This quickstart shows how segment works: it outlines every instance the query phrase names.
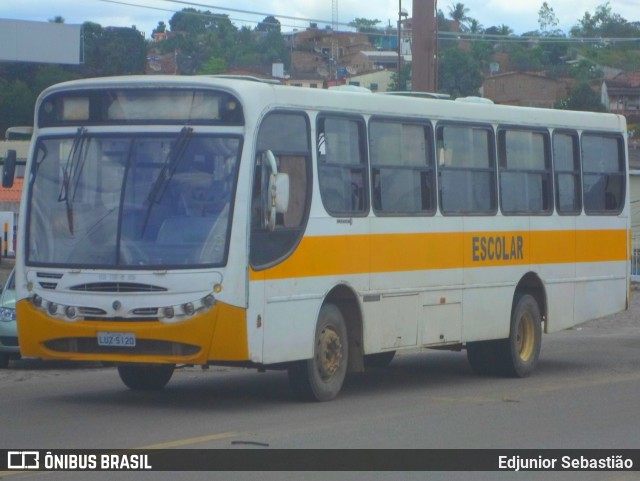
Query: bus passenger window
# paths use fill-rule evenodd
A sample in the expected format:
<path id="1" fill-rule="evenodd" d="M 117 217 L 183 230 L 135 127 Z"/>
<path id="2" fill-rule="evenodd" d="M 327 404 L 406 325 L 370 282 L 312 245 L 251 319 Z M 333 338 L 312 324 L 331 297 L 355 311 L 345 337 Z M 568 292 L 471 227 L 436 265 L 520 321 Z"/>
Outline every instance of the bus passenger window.
<path id="1" fill-rule="evenodd" d="M 435 196 L 431 131 L 429 126 L 385 120 L 375 120 L 370 123 L 369 128 L 373 206 L 377 214 L 382 215 L 394 214 L 399 215 L 433 213 L 435 209 Z"/>
<path id="2" fill-rule="evenodd" d="M 337 117 L 321 117 L 318 121 L 318 177 L 322 201 L 326 209 L 331 215 L 340 216 L 367 215 L 368 210 L 368 197 L 366 173 L 365 131 L 363 122 L 359 119 L 353 119 Z"/>
<path id="3" fill-rule="evenodd" d="M 625 169 L 623 151 L 623 141 L 620 137 L 592 134 L 582 135 L 583 184 L 585 213 L 590 214 L 616 214 L 620 212 L 624 204 L 625 190 Z"/>
<path id="4" fill-rule="evenodd" d="M 580 161 L 578 136 L 576 132 L 569 133 L 555 132 L 553 136 L 553 153 L 555 177 L 555 187 L 556 207 L 559 214 L 575 214 L 580 213 L 582 206 L 582 197 L 580 177 Z"/>
<path id="5" fill-rule="evenodd" d="M 493 141 L 493 132 L 491 128 L 482 126 L 456 125 L 439 125 L 437 132 L 437 151 L 440 207 L 443 214 L 493 214 L 497 210 L 495 176 L 495 156 L 492 149 Z"/>
<path id="6" fill-rule="evenodd" d="M 499 130 L 498 141 L 498 147 L 500 171 L 500 195 L 503 214 L 546 214 L 552 211 L 553 202 L 551 192 L 551 165 L 548 144 L 549 140 L 547 132 L 512 129 Z"/>

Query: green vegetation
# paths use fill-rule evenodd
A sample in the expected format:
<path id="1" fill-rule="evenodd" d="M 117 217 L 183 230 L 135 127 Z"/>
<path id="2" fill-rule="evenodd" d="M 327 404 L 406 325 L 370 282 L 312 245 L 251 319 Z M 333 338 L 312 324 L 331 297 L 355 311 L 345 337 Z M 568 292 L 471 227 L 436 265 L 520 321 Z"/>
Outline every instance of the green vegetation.
<path id="1" fill-rule="evenodd" d="M 168 37 L 156 42 L 146 41 L 136 29 L 106 27 L 90 22 L 84 23 L 85 59 L 81 66 L 59 66 L 19 63 L 0 64 L 0 136 L 8 126 L 29 125 L 33 122 L 33 106 L 38 95 L 44 88 L 61 81 L 89 77 L 145 73 L 148 56 L 171 55 L 176 62 L 176 73 L 185 75 L 222 73 L 231 69 L 282 62 L 289 68 L 290 57 L 277 18 L 269 15 L 254 28 L 235 26 L 227 16 L 187 7 L 172 16 L 167 23 L 159 21 L 154 33 L 165 33 Z M 550 2 L 544 1 L 538 12 L 538 30 L 517 37 L 509 26 L 503 24 L 483 28 L 463 3 L 451 3 L 446 14 L 438 10 L 438 24 L 440 33 L 438 67 L 440 91 L 453 97 L 476 94 L 489 70 L 489 65 L 500 55 L 508 60 L 511 70 L 545 72 L 550 77 L 573 77 L 580 88 L 587 82 L 600 80 L 604 66 L 628 70 L 640 70 L 640 22 L 630 22 L 612 11 L 609 3 L 602 4 L 592 13 L 586 12 L 568 34 L 556 29 L 558 22 Z M 389 36 L 378 19 L 355 18 L 349 25 L 373 39 Z M 410 65 L 405 65 L 400 80 L 394 73 L 393 87 L 404 87 L 410 76 Z M 585 98 L 589 92 L 576 90 L 560 107 Z M 65 22 L 62 17 L 54 17 L 51 22 Z"/>

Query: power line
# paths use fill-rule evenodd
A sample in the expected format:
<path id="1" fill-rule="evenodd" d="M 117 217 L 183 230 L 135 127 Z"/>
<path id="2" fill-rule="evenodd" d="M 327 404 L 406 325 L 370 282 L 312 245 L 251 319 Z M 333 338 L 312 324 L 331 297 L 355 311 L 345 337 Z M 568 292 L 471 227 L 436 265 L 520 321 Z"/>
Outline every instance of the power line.
<path id="1" fill-rule="evenodd" d="M 476 42 L 529 43 L 533 42 L 542 43 L 598 44 L 617 43 L 640 42 L 640 37 L 625 38 L 613 37 L 558 37 L 536 36 L 523 36 L 462 32 L 451 32 L 438 30 L 438 39 L 445 41 Z M 267 17 L 271 16 L 277 19 L 284 19 L 354 28 L 348 23 L 326 20 L 292 16 L 225 7 L 220 7 L 212 5 L 182 0 L 164 0 L 165 2 L 224 11 Z M 103 2 L 167 12 L 174 14 L 181 11 L 164 8 L 137 4 L 115 0 L 96 0 Z M 357 32 L 371 37 L 384 38 L 394 38 L 396 33 L 387 33 L 381 29 L 376 32 Z M 242 19 L 228 16 L 229 20 L 246 23 L 259 24 L 262 20 L 254 20 Z M 183 12 L 188 14 L 205 17 L 217 15 L 214 13 L 208 14 L 204 12 Z M 300 26 L 280 23 L 281 27 L 299 28 Z M 411 28 L 406 28 L 406 32 L 411 32 Z"/>
<path id="2" fill-rule="evenodd" d="M 204 17 L 218 17 L 223 14 L 200 12 L 186 12 L 183 10 L 176 10 L 165 8 L 137 4 L 115 0 L 95 0 L 97 1 L 133 7 L 142 8 L 175 14 L 176 13 L 184 13 L 190 15 Z M 238 12 L 257 15 L 272 16 L 277 19 L 282 18 L 323 23 L 330 23 L 330 21 L 308 19 L 297 17 L 290 17 L 273 14 L 262 13 L 258 12 L 244 11 L 237 10 Z M 262 20 L 246 19 L 225 15 L 230 20 L 238 22 L 256 24 L 263 23 Z M 296 29 L 301 27 L 298 25 L 287 24 L 279 22 L 281 27 L 288 27 Z M 211 8 L 223 10 L 235 10 L 221 7 L 207 7 Z M 347 24 L 341 24 L 341 25 L 352 27 Z M 196 4 L 191 4 L 195 6 L 203 6 Z M 172 0 L 164 0 L 168 2 Z M 185 2 L 177 2 L 180 3 L 187 3 Z"/>
<path id="3" fill-rule="evenodd" d="M 331 25 L 333 20 L 327 20 L 299 17 L 269 13 L 223 7 L 221 7 L 199 3 L 180 0 L 163 0 L 166 2 L 174 3 L 191 6 L 195 6 L 213 9 L 216 10 L 228 11 L 247 14 L 263 16 L 271 16 L 290 20 L 305 21 L 316 23 L 323 23 Z M 336 25 L 345 26 L 349 26 L 349 24 L 336 22 Z"/>

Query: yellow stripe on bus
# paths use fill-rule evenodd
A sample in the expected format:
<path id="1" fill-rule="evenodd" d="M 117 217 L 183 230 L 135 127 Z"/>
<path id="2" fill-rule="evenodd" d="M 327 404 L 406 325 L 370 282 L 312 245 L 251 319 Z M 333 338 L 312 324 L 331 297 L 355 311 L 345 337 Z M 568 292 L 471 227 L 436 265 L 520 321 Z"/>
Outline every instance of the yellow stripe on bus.
<path id="1" fill-rule="evenodd" d="M 558 264 L 562 263 L 627 261 L 627 230 L 585 230 L 581 231 L 531 231 L 505 232 L 393 234 L 305 237 L 292 255 L 283 262 L 264 271 L 251 271 L 251 280 L 266 280 L 335 275 L 345 275 L 442 269 L 468 268 L 539 264 Z"/>

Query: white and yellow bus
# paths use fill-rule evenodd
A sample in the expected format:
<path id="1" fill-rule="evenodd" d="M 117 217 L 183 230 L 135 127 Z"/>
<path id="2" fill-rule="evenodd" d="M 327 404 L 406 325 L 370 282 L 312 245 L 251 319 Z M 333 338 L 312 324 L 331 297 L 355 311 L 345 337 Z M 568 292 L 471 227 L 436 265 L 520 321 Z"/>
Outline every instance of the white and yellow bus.
<path id="1" fill-rule="evenodd" d="M 479 102 L 404 97 L 360 92 L 307 90 L 232 78 L 155 76 L 81 80 L 53 86 L 39 96 L 20 217 L 17 274 L 19 341 L 24 357 L 115 362 L 123 382 L 132 389 L 162 389 L 177 366 L 218 364 L 288 370 L 292 387 L 301 397 L 321 401 L 336 397 L 347 373 L 390 362 L 396 352 L 429 348 L 465 349 L 473 370 L 522 377 L 531 374 L 538 360 L 542 335 L 625 309 L 628 304 L 630 243 L 625 120 L 620 116 L 491 105 Z"/>

